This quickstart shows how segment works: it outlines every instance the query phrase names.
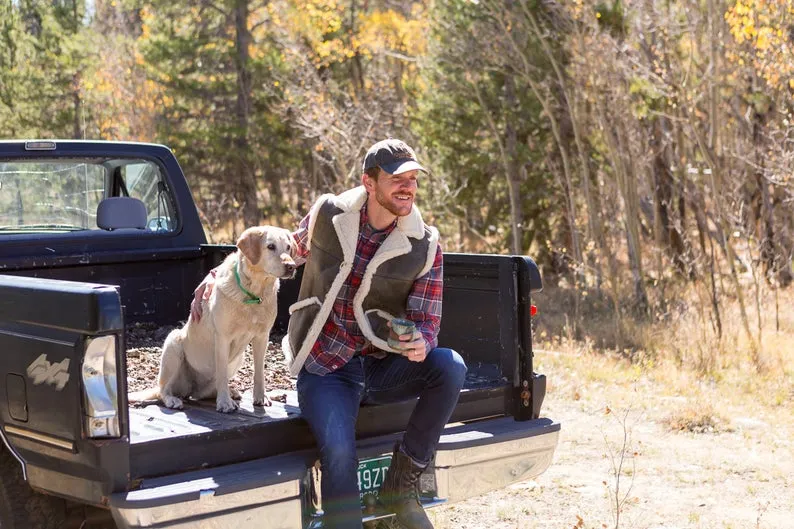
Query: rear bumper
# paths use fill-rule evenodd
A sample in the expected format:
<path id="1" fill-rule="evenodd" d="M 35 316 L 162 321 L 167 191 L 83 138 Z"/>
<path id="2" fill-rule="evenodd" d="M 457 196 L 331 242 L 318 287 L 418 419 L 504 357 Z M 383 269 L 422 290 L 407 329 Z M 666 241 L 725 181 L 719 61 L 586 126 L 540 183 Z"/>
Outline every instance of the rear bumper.
<path id="1" fill-rule="evenodd" d="M 465 430 L 455 434 L 443 436 L 436 454 L 434 464 L 438 496 L 450 502 L 456 502 L 494 490 L 500 489 L 514 483 L 530 479 L 543 473 L 550 465 L 558 442 L 560 425 L 548 419 L 539 419 L 521 422 L 506 417 L 468 425 Z"/>
<path id="2" fill-rule="evenodd" d="M 115 494 L 110 499 L 111 510 L 119 528 L 128 529 L 148 527 L 197 529 L 223 527 L 242 529 L 261 526 L 266 521 L 268 527 L 290 529 L 303 526 L 306 520 L 307 490 L 307 469 L 316 458 L 313 452 L 302 452 L 144 481 L 141 490 Z M 497 418 L 459 426 L 448 427 L 441 438 L 433 467 L 438 499 L 458 501 L 537 476 L 548 468 L 557 444 L 560 428 L 559 424 L 547 419 L 517 422 L 510 418 Z M 359 441 L 359 458 L 366 458 L 391 452 L 396 435 L 392 435 Z"/>
<path id="3" fill-rule="evenodd" d="M 178 475 L 146 480 L 142 489 L 111 495 L 110 510 L 119 529 L 145 528 L 206 528 L 229 527 L 240 529 L 261 526 L 266 519 L 268 527 L 288 529 L 302 526 L 302 481 L 306 473 L 307 458 L 291 454 Z"/>

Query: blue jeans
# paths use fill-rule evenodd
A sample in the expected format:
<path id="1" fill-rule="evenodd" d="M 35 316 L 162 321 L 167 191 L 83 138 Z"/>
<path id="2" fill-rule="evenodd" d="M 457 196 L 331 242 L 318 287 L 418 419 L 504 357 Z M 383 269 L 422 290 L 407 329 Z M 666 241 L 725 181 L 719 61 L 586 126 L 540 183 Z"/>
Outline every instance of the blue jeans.
<path id="1" fill-rule="evenodd" d="M 366 356 L 355 356 L 343 367 L 324 376 L 315 375 L 303 370 L 299 373 L 297 384 L 298 398 L 302 415 L 309 424 L 318 444 L 322 467 L 321 493 L 324 513 L 324 525 L 336 529 L 362 529 L 362 521 L 357 476 L 358 461 L 356 451 L 355 425 L 361 402 L 380 404 L 419 398 L 405 431 L 401 449 L 418 464 L 426 464 L 431 461 L 441 433 L 455 407 L 466 373 L 466 365 L 458 353 L 448 348 L 434 348 L 423 362 L 413 362 L 398 354 L 389 354 L 383 359 Z"/>

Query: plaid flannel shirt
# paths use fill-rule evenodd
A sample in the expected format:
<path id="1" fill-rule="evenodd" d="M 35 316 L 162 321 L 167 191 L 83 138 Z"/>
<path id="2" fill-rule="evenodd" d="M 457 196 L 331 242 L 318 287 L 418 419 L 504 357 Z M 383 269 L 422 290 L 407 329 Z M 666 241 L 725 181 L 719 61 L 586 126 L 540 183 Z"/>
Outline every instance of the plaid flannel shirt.
<path id="1" fill-rule="evenodd" d="M 369 223 L 365 204 L 360 213 L 360 227 L 355 257 L 351 271 L 334 302 L 332 311 L 324 325 L 304 365 L 307 370 L 313 374 L 324 375 L 345 365 L 356 353 L 369 354 L 376 350 L 363 335 L 355 318 L 352 301 L 360 286 L 365 269 L 379 247 L 396 226 L 397 221 L 383 230 L 375 230 Z M 409 294 L 406 306 L 406 318 L 413 321 L 425 340 L 427 353 L 436 347 L 441 318 L 443 282 L 443 259 L 440 244 L 430 271 L 415 281 Z M 297 247 L 296 262 L 301 265 L 308 257 L 310 252 L 307 247 L 310 216 L 306 215 L 301 221 L 299 227 L 292 235 Z"/>

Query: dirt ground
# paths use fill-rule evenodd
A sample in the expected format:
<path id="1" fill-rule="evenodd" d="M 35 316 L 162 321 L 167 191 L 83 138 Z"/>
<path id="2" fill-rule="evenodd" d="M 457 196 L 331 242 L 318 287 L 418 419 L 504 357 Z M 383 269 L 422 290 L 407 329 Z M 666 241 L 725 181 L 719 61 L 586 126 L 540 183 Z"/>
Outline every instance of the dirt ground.
<path id="1" fill-rule="evenodd" d="M 683 529 L 794 528 L 794 413 L 791 406 L 794 388 L 789 381 L 786 395 L 774 405 L 759 403 L 753 394 L 707 380 L 688 379 L 682 376 L 672 386 L 668 378 L 609 361 L 538 351 L 539 370 L 547 375 L 549 384 L 542 415 L 558 420 L 562 426 L 560 441 L 551 468 L 536 478 L 478 498 L 431 510 L 436 529 L 616 528 L 659 529 Z M 615 469 L 623 462 L 617 489 L 621 505 L 620 516 L 616 523 Z"/>

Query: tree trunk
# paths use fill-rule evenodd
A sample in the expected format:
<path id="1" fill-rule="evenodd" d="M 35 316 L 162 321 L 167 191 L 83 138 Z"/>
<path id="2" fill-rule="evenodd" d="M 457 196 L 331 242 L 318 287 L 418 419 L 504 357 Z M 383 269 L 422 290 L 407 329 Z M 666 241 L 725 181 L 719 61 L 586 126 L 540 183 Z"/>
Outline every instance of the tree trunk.
<path id="1" fill-rule="evenodd" d="M 666 117 L 658 116 L 652 125 L 650 146 L 653 154 L 652 171 L 654 190 L 655 219 L 658 223 L 659 229 L 659 245 L 669 249 L 671 258 L 676 269 L 679 273 L 686 276 L 688 267 L 685 260 L 683 240 L 670 214 L 673 204 L 673 175 L 670 169 L 671 160 L 667 157 L 667 148 L 665 136 L 669 128 Z"/>
<path id="2" fill-rule="evenodd" d="M 542 31 L 541 27 L 526 0 L 521 0 L 522 10 L 536 39 L 540 42 L 541 46 L 555 73 L 571 123 L 575 146 L 578 154 L 581 183 L 587 209 L 588 221 L 588 238 L 595 239 L 602 253 L 606 251 L 600 217 L 592 197 L 590 168 L 586 149 L 583 138 L 581 116 L 579 105 L 579 98 L 569 89 L 571 85 L 569 77 L 557 59 L 547 41 L 546 32 Z M 596 284 L 600 285 L 600 279 L 602 274 L 600 262 L 595 255 L 590 260 L 596 274 Z M 577 43 L 581 51 L 584 46 L 581 32 L 577 30 Z M 570 229 L 575 231 L 576 227 L 574 222 Z M 570 183 L 570 177 L 565 180 Z M 569 188 L 569 194 L 574 191 Z M 582 277 L 583 285 L 586 279 Z M 573 252 L 576 256 L 576 247 Z"/>
<path id="3" fill-rule="evenodd" d="M 710 39 L 709 60 L 710 64 L 708 70 L 711 74 L 708 81 L 709 91 L 709 128 L 708 145 L 710 150 L 714 153 L 717 158 L 721 158 L 722 153 L 719 132 L 719 105 L 720 101 L 718 79 L 719 79 L 720 35 L 720 30 L 718 18 L 722 19 L 722 10 L 715 5 L 718 0 L 708 0 L 708 15 Z"/>
<path id="4" fill-rule="evenodd" d="M 249 10 L 248 0 L 236 0 L 234 12 L 235 32 L 235 63 L 237 75 L 237 88 L 236 111 L 237 130 L 234 136 L 233 144 L 236 152 L 232 153 L 234 157 L 234 165 L 239 183 L 236 193 L 236 198 L 241 207 L 243 223 L 247 227 L 260 224 L 261 216 L 258 205 L 257 188 L 249 137 L 249 121 L 251 113 L 251 96 L 250 47 L 252 39 L 248 26 Z"/>
<path id="5" fill-rule="evenodd" d="M 351 83 L 356 94 L 359 95 L 364 91 L 364 83 L 363 68 L 360 53 L 356 49 L 355 54 L 350 62 L 350 69 Z M 350 21 L 349 38 L 347 44 L 351 50 L 353 48 L 352 37 L 357 33 L 356 23 L 358 15 L 357 4 L 356 0 L 352 0 L 350 7 Z"/>
<path id="6" fill-rule="evenodd" d="M 517 104 L 515 89 L 515 81 L 512 75 L 508 75 L 505 80 L 505 88 L 507 111 L 505 115 L 507 120 L 505 128 L 505 144 L 506 162 L 505 167 L 508 186 L 511 220 L 511 252 L 515 255 L 523 255 L 523 208 L 520 187 L 521 183 L 517 160 L 517 133 L 512 121 Z"/>
<path id="7" fill-rule="evenodd" d="M 634 289 L 634 306 L 640 314 L 647 314 L 649 306 L 647 295 L 644 288 L 641 250 L 638 225 L 639 219 L 639 212 L 636 185 L 636 178 L 629 174 L 624 154 L 630 155 L 627 144 L 621 137 L 620 131 L 611 129 L 612 120 L 607 120 L 605 114 L 606 102 L 602 102 L 601 121 L 610 152 L 610 161 L 615 171 L 618 187 L 623 203 L 624 220 L 630 269 L 632 274 Z"/>
<path id="8" fill-rule="evenodd" d="M 511 115 L 509 110 L 506 114 L 507 125 L 505 127 L 505 137 L 503 138 L 491 114 L 479 89 L 477 78 L 472 78 L 471 86 L 486 118 L 490 130 L 499 147 L 502 166 L 508 186 L 510 205 L 511 231 L 511 254 L 522 255 L 522 227 L 523 215 L 521 201 L 519 176 L 514 174 L 516 150 L 515 130 L 509 120 Z M 507 74 L 505 81 L 505 90 L 508 95 L 507 99 L 515 102 L 515 89 L 513 77 Z M 508 150 L 512 148 L 512 158 Z M 512 146 L 508 145 L 508 141 L 512 141 Z"/>
<path id="9" fill-rule="evenodd" d="M 514 24 L 507 24 L 504 14 L 510 16 L 514 4 L 513 0 L 506 0 L 502 17 L 495 13 L 495 15 L 509 39 L 510 46 L 514 49 L 521 62 L 518 66 L 518 73 L 529 85 L 532 92 L 541 105 L 550 125 L 562 161 L 569 220 L 571 231 L 571 246 L 576 272 L 575 280 L 579 283 L 584 284 L 581 279 L 582 253 L 576 222 L 576 206 L 573 194 L 572 174 L 571 163 L 555 112 L 552 97 L 545 95 L 543 89 L 533 76 L 535 70 L 522 49 L 516 41 Z M 523 2 L 521 6 L 525 15 L 532 20 L 531 12 Z"/>
<path id="10" fill-rule="evenodd" d="M 72 81 L 72 93 L 74 113 L 73 130 L 73 139 L 84 139 L 85 135 L 82 125 L 82 100 L 80 92 L 81 78 L 81 72 L 77 71 L 73 76 Z"/>
<path id="11" fill-rule="evenodd" d="M 697 207 L 693 207 L 695 221 L 698 230 L 699 240 L 703 257 L 708 262 L 709 291 L 712 315 L 711 319 L 712 323 L 712 327 L 717 336 L 718 340 L 722 340 L 723 330 L 720 309 L 720 301 L 719 292 L 716 280 L 717 265 L 714 248 L 714 243 L 713 239 L 708 232 L 708 225 L 704 212 L 704 208 Z M 697 198 L 696 193 L 693 191 L 690 196 L 693 201 Z M 708 249 L 705 242 L 708 241 Z"/>
<path id="12" fill-rule="evenodd" d="M 767 181 L 765 173 L 765 149 L 766 145 L 763 134 L 764 121 L 766 116 L 759 111 L 753 113 L 752 130 L 752 136 L 754 151 L 754 177 L 757 189 L 754 220 L 757 226 L 757 236 L 760 247 L 760 259 L 763 265 L 763 270 L 765 278 L 770 281 L 774 278 L 779 285 L 785 288 L 791 283 L 792 279 L 787 257 L 782 254 L 775 227 L 775 220 L 770 188 L 773 184 Z"/>
<path id="13" fill-rule="evenodd" d="M 701 136 L 700 132 L 690 116 L 690 125 L 692 132 L 695 137 L 701 152 L 710 170 L 709 178 L 715 214 L 713 221 L 717 229 L 730 270 L 729 278 L 731 279 L 739 307 L 740 321 L 749 343 L 751 359 L 757 371 L 762 371 L 760 343 L 756 341 L 751 329 L 747 312 L 743 286 L 740 281 L 735 262 L 737 258 L 732 244 L 729 239 L 731 231 L 727 218 L 723 210 L 723 204 L 725 189 L 724 180 L 722 172 L 722 160 L 715 153 Z"/>

